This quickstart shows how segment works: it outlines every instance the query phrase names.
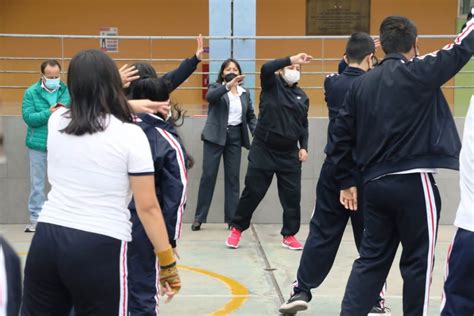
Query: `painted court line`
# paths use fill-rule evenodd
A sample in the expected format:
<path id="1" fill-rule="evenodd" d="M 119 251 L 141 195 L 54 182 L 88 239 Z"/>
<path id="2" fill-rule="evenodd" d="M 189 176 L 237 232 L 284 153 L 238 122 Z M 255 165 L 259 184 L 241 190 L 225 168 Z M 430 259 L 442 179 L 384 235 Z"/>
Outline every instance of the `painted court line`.
<path id="1" fill-rule="evenodd" d="M 219 316 L 228 315 L 239 308 L 248 299 L 249 295 L 248 289 L 240 283 L 235 280 L 220 274 L 202 269 L 186 266 L 179 265 L 178 268 L 184 270 L 190 271 L 202 274 L 216 279 L 228 286 L 231 292 L 232 299 L 227 302 L 223 307 L 216 311 L 210 314 L 210 316 Z"/>

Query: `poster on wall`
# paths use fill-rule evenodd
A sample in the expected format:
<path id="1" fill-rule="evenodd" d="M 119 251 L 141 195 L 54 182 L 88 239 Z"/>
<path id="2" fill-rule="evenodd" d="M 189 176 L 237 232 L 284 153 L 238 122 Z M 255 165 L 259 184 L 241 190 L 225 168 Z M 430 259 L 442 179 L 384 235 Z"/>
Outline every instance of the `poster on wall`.
<path id="1" fill-rule="evenodd" d="M 307 18 L 307 35 L 349 35 L 356 31 L 370 32 L 370 0 L 307 0 L 306 10 Z"/>
<path id="2" fill-rule="evenodd" d="M 118 40 L 116 39 L 111 39 L 106 37 L 113 36 L 117 36 L 118 34 L 118 28 L 116 27 L 102 27 L 99 34 L 100 36 L 100 49 L 105 52 L 110 53 L 118 53 Z"/>

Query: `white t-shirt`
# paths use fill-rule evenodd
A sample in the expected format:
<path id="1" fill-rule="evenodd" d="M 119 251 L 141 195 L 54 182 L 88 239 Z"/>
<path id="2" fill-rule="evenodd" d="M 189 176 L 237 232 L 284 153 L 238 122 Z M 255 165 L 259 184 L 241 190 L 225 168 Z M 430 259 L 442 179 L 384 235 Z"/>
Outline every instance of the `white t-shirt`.
<path id="1" fill-rule="evenodd" d="M 237 95 L 235 95 L 230 91 L 227 93 L 229 98 L 229 108 L 228 125 L 234 126 L 238 125 L 242 123 L 242 106 L 240 97 L 244 91 L 246 90 L 241 87 L 237 85 Z"/>
<path id="2" fill-rule="evenodd" d="M 51 115 L 48 125 L 47 157 L 48 163 L 48 178 L 52 188 L 40 214 L 39 221 L 104 235 L 126 241 L 131 241 L 131 225 L 128 205 L 132 197 L 129 179 L 129 175 L 150 175 L 154 174 L 154 169 L 150 147 L 147 139 L 141 128 L 131 123 L 123 123 L 111 115 L 107 116 L 108 124 L 105 131 L 77 136 L 59 132 L 66 127 L 70 120 L 65 113 L 69 110 L 61 108 Z"/>
<path id="3" fill-rule="evenodd" d="M 474 232 L 474 94 L 471 98 L 469 110 L 465 120 L 463 142 L 460 157 L 460 190 L 461 198 L 454 224 L 460 228 Z"/>

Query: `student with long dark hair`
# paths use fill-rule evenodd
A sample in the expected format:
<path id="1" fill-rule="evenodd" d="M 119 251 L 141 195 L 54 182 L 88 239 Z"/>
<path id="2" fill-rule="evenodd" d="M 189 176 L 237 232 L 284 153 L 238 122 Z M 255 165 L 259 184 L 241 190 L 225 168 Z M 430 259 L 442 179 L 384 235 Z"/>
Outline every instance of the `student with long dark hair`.
<path id="1" fill-rule="evenodd" d="M 175 128 L 175 123 L 183 119 L 184 112 L 177 106 L 173 104 L 171 118 L 158 112 L 153 114 L 138 114 L 137 123 L 144 131 L 150 145 L 155 168 L 155 186 L 157 197 L 163 212 L 170 243 L 175 251 L 177 241 L 181 235 L 183 215 L 187 199 L 187 175 L 188 157 L 181 140 Z M 129 294 L 129 312 L 133 315 L 158 315 L 159 292 L 156 286 L 159 274 L 153 245 L 150 241 L 139 218 L 134 201 L 129 205 L 133 225 L 132 230 L 132 241 L 130 245 L 128 254 L 129 280 L 130 287 Z M 136 80 L 131 98 L 136 99 L 146 99 L 162 102 L 170 99 L 171 84 L 162 78 L 146 78 Z"/>
<path id="2" fill-rule="evenodd" d="M 203 166 L 199 189 L 195 219 L 191 228 L 195 231 L 200 229 L 202 223 L 206 222 L 213 195 L 221 157 L 223 157 L 224 163 L 225 189 L 224 221 L 229 224 L 236 210 L 240 192 L 239 176 L 240 172 L 241 152 L 242 147 L 249 149 L 250 145 L 248 130 L 253 134 L 257 122 L 251 100 L 250 93 L 242 87 L 244 77 L 239 63 L 233 59 L 227 59 L 222 63 L 216 82 L 209 85 L 206 99 L 209 103 L 207 120 L 201 135 L 203 142 Z"/>
<path id="3" fill-rule="evenodd" d="M 119 73 L 113 61 L 100 50 L 85 50 L 74 56 L 70 63 L 68 73 L 68 84 L 72 100 L 70 109 L 60 108 L 50 118 L 48 144 L 48 174 L 52 188 L 39 219 L 37 229 L 32 241 L 26 263 L 21 315 L 68 315 L 73 306 L 77 315 L 127 315 L 127 244 L 131 239 L 130 214 L 127 207 L 133 193 L 138 214 L 159 260 L 161 285 L 166 287 L 166 294 L 172 297 L 181 287 L 175 259 L 169 243 L 165 225 L 154 187 L 154 168 L 149 144 L 142 130 L 132 122 L 132 114 L 123 91 Z"/>
<path id="4" fill-rule="evenodd" d="M 278 192 L 283 211 L 282 246 L 292 249 L 302 249 L 302 245 L 295 237 L 300 227 L 301 171 L 301 163 L 307 159 L 308 139 L 308 118 L 309 100 L 306 94 L 298 85 L 300 78 L 301 64 L 309 63 L 312 57 L 304 53 L 270 61 L 262 65 L 260 77 L 262 90 L 260 99 L 258 124 L 255 131 L 255 136 L 249 154 L 249 162 L 245 182 L 245 186 L 234 216 L 231 221 L 232 230 L 226 241 L 226 245 L 231 248 L 237 248 L 243 231 L 249 228 L 253 213 L 265 195 L 276 173 L 278 184 Z"/>

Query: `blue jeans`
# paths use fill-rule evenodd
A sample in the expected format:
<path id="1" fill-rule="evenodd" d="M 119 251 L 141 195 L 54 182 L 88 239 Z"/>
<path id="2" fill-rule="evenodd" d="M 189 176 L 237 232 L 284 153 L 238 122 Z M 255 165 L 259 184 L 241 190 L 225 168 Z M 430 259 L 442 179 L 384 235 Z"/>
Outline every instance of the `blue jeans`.
<path id="1" fill-rule="evenodd" d="M 30 221 L 33 225 L 36 223 L 43 206 L 45 199 L 45 187 L 47 164 L 47 153 L 45 152 L 29 149 L 30 171 L 30 182 L 31 186 L 28 206 L 30 214 Z"/>

